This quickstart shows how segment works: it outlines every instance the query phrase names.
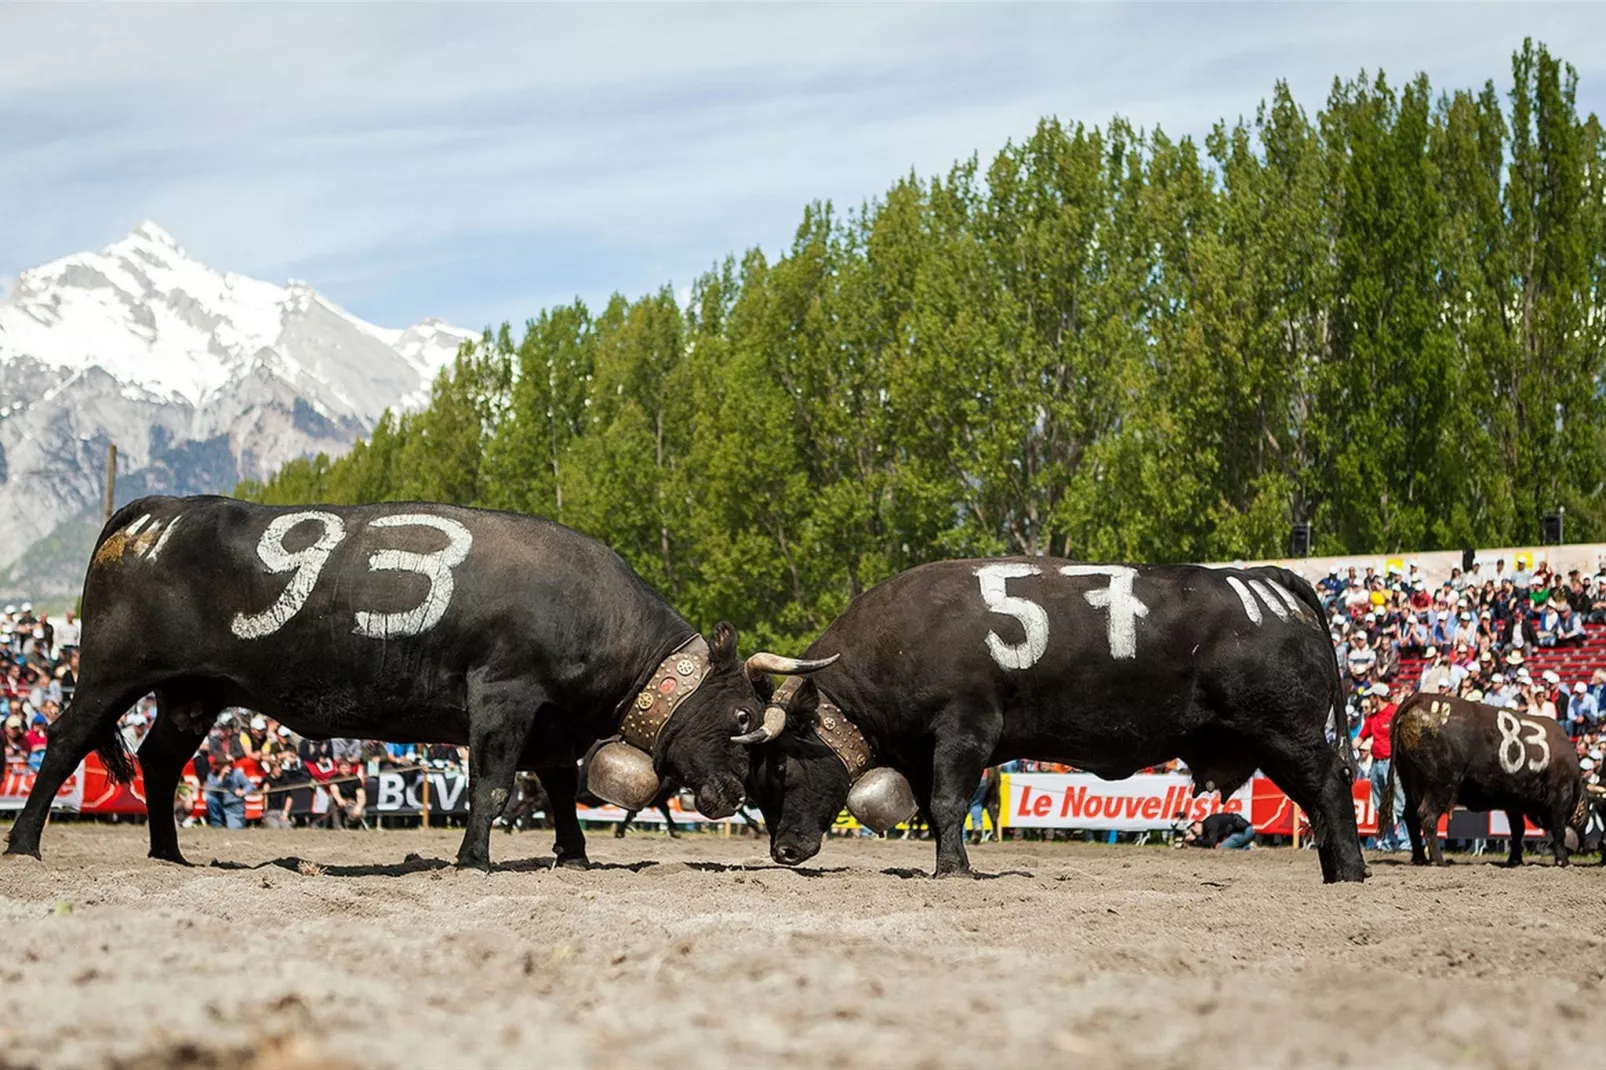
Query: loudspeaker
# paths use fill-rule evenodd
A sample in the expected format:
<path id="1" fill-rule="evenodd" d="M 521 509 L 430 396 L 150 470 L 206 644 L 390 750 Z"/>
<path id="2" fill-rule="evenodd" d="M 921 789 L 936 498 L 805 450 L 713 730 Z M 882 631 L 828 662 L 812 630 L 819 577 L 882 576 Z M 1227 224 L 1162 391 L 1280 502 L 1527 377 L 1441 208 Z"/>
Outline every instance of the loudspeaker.
<path id="1" fill-rule="evenodd" d="M 1563 544 L 1564 508 L 1558 508 L 1553 512 L 1545 514 L 1542 518 L 1542 543 L 1546 545 L 1558 545 Z"/>
<path id="2" fill-rule="evenodd" d="M 1293 524 L 1290 537 L 1291 557 L 1309 557 L 1311 550 L 1311 526 L 1307 521 Z"/>

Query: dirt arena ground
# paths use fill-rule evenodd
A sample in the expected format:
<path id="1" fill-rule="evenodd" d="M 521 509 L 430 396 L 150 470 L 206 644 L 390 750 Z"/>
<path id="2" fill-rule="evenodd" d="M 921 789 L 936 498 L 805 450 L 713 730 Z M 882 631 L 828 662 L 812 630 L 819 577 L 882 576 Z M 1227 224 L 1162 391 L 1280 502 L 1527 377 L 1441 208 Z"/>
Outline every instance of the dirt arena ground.
<path id="1" fill-rule="evenodd" d="M 44 838 L 45 861 L 0 859 L 0 1067 L 108 1067 L 714 1066 L 973 1067 L 1063 1065 L 1105 1067 L 1354 1066 L 1586 1066 L 1606 1063 L 1598 1026 L 1606 966 L 1601 912 L 1606 874 L 1589 865 L 1562 872 L 1541 861 L 1512 872 L 1478 859 L 1433 872 L 1377 856 L 1366 886 L 1321 887 L 1314 854 L 1283 849 L 1230 852 L 1060 844 L 985 845 L 972 853 L 985 879 L 932 881 L 930 843 L 832 840 L 806 870 L 773 867 L 755 839 L 592 836 L 593 871 L 548 870 L 550 833 L 497 834 L 492 846 L 503 867 L 489 876 L 452 870 L 456 832 L 184 831 L 191 869 L 146 860 L 143 828 L 54 824 Z"/>

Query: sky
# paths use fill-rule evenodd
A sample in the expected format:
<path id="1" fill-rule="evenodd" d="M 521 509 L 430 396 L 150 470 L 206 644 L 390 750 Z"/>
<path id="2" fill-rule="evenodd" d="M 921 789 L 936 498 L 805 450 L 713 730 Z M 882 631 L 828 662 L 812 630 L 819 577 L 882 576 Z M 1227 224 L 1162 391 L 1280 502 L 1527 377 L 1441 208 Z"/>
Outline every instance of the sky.
<path id="1" fill-rule="evenodd" d="M 1606 5 L 1158 4 L 1112 5 L 526 6 L 456 5 L 0 5 L 0 289 L 21 270 L 73 252 L 104 247 L 149 217 L 208 265 L 276 282 L 302 278 L 355 314 L 390 327 L 437 315 L 468 328 L 525 320 L 552 304 L 686 286 L 725 256 L 759 245 L 771 257 L 784 251 L 811 200 L 854 209 L 912 171 L 925 177 L 1028 136 L 1043 115 L 1102 126 L 1113 116 L 1201 138 L 1218 119 L 1250 116 L 1280 78 L 1311 113 L 1320 107 L 1335 76 L 1383 69 L 1396 84 L 1425 71 L 1437 89 L 1510 84 L 1510 54 L 1530 35 L 1579 69 L 1579 110 L 1606 112 Z"/>

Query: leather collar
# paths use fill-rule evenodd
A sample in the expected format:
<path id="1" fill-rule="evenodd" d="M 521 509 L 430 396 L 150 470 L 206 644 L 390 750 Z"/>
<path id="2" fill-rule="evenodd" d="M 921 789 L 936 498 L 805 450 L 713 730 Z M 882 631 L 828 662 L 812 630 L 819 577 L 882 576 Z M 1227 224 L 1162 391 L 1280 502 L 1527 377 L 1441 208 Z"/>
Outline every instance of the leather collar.
<path id="1" fill-rule="evenodd" d="M 818 702 L 815 718 L 815 728 L 820 738 L 844 764 L 850 776 L 850 785 L 854 783 L 872 767 L 873 752 L 862 732 L 843 714 L 840 708 L 817 686 Z M 803 678 L 794 676 L 786 679 L 774 694 L 771 703 L 785 709 L 803 683 Z"/>
<path id="2" fill-rule="evenodd" d="M 654 671 L 647 684 L 632 702 L 621 726 L 621 735 L 625 741 L 650 754 L 654 753 L 654 746 L 665 724 L 682 703 L 694 693 L 710 672 L 709 649 L 702 635 L 695 635 L 662 661 Z"/>

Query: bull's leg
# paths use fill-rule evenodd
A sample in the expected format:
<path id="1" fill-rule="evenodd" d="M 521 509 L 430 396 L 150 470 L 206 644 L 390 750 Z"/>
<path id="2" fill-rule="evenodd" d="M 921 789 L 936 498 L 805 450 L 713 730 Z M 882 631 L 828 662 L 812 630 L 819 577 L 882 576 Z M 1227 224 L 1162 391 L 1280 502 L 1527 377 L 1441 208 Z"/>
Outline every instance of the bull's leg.
<path id="1" fill-rule="evenodd" d="M 672 838 L 678 839 L 681 835 L 679 828 L 675 821 L 667 800 L 659 804 L 658 808 L 665 818 L 668 835 Z"/>
<path id="2" fill-rule="evenodd" d="M 1570 854 L 1567 844 L 1567 837 L 1571 829 L 1569 825 L 1570 809 L 1564 806 L 1558 810 L 1553 808 L 1549 820 L 1549 826 L 1552 836 L 1551 850 L 1555 864 L 1561 868 L 1570 865 Z M 1581 840 L 1578 847 L 1582 849 Z"/>
<path id="3" fill-rule="evenodd" d="M 561 766 L 540 770 L 539 775 L 547 791 L 549 805 L 548 809 L 555 832 L 555 851 L 558 866 L 584 868 L 589 865 L 586 853 L 585 840 L 576 811 L 576 798 L 578 791 L 578 767 L 571 762 Z"/>
<path id="4" fill-rule="evenodd" d="M 937 841 L 936 877 L 970 874 L 970 869 L 965 844 L 964 825 L 971 797 L 985 767 L 986 754 L 969 746 L 939 743 L 935 750 L 932 786 L 929 807 L 932 828 Z"/>
<path id="5" fill-rule="evenodd" d="M 1442 866 L 1446 865 L 1438 832 L 1438 824 L 1442 815 L 1450 807 L 1443 807 L 1431 799 L 1424 799 L 1421 805 L 1421 818 L 1424 838 L 1430 863 L 1435 866 Z"/>
<path id="6" fill-rule="evenodd" d="M 137 755 L 144 781 L 150 844 L 149 857 L 186 865 L 179 848 L 174 810 L 175 792 L 184 770 L 204 740 L 218 710 L 209 709 L 199 702 L 185 700 L 175 701 L 159 693 L 157 718 L 141 743 Z"/>
<path id="7" fill-rule="evenodd" d="M 519 757 L 529 731 L 532 707 L 537 706 L 526 693 L 511 697 L 500 693 L 487 693 L 471 684 L 469 698 L 470 732 L 469 770 L 470 774 L 470 810 L 457 860 L 459 868 L 490 870 L 489 841 L 492 822 L 504 809 L 510 796 Z"/>
<path id="8" fill-rule="evenodd" d="M 1525 819 L 1523 813 L 1507 810 L 1506 814 L 1510 829 L 1508 858 L 1505 864 L 1509 867 L 1518 867 L 1522 865 L 1524 850 L 1523 842 L 1525 830 Z"/>
<path id="9" fill-rule="evenodd" d="M 619 823 L 615 826 L 614 834 L 615 838 L 624 838 L 630 824 L 639 811 L 633 810 L 627 810 L 624 820 Z"/>
<path id="10" fill-rule="evenodd" d="M 99 746 L 121 747 L 116 721 L 146 692 L 144 688 L 123 690 L 103 687 L 93 683 L 81 683 L 68 708 L 48 729 L 48 746 L 28 799 L 13 825 L 8 838 L 6 854 L 39 856 L 39 842 L 51 805 L 63 783 L 71 776 L 91 750 Z"/>
<path id="11" fill-rule="evenodd" d="M 1265 754 L 1262 765 L 1269 778 L 1310 816 L 1324 882 L 1363 881 L 1367 875 L 1355 819 L 1352 786 L 1348 773 L 1321 733 L 1302 747 L 1275 746 Z"/>

